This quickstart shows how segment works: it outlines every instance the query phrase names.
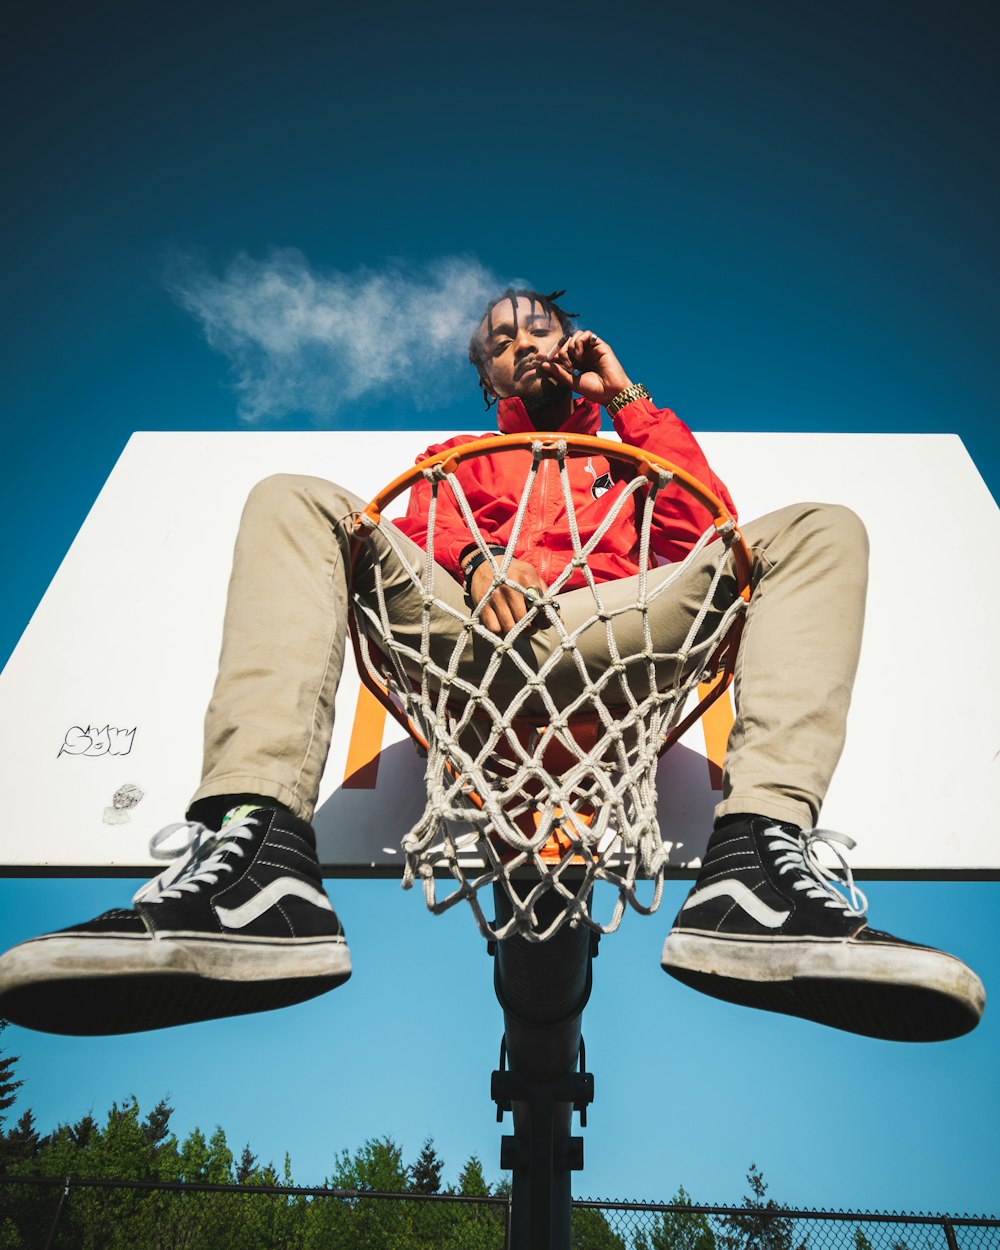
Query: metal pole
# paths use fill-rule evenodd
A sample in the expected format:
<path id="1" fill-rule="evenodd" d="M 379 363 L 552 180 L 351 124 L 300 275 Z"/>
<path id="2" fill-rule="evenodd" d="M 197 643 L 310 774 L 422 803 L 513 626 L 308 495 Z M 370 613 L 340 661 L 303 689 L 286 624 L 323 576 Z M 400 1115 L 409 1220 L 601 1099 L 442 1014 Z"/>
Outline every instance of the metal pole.
<path id="1" fill-rule="evenodd" d="M 512 1171 L 510 1250 L 571 1250 L 571 1172 L 583 1167 L 583 1141 L 571 1134 L 571 1114 L 578 1109 L 585 1124 L 585 1108 L 593 1098 L 593 1078 L 583 1070 L 582 1013 L 590 994 L 596 938 L 589 930 L 564 926 L 551 940 L 535 944 L 517 936 L 495 944 L 495 990 L 505 1018 L 500 1068 L 493 1074 L 492 1089 L 500 1120 L 506 1110 L 512 1110 L 514 1133 L 501 1139 L 501 1167 Z M 562 903 L 551 895 L 538 903 L 539 922 L 545 925 Z M 510 903 L 501 889 L 494 888 L 498 923 L 510 917 Z"/>
<path id="2" fill-rule="evenodd" d="M 943 1226 L 948 1247 L 948 1250 L 959 1250 L 958 1243 L 951 1220 L 946 1215 L 941 1221 Z"/>
<path id="3" fill-rule="evenodd" d="M 45 1245 L 45 1250 L 51 1250 L 54 1243 L 54 1239 L 64 1206 L 69 1193 L 70 1183 L 70 1177 L 66 1177 L 56 1209 Z"/>

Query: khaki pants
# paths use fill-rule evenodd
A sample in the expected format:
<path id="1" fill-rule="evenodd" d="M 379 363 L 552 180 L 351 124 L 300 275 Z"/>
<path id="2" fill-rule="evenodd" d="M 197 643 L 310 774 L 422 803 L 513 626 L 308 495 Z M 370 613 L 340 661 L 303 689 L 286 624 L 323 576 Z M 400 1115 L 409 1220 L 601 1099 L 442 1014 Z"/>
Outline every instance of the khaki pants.
<path id="1" fill-rule="evenodd" d="M 235 548 L 218 676 L 206 719 L 203 779 L 191 802 L 222 795 L 248 793 L 272 797 L 306 819 L 311 819 L 332 735 L 335 697 L 345 655 L 350 541 L 353 519 L 365 502 L 336 485 L 319 478 L 277 475 L 257 484 L 248 498 Z M 736 713 L 724 767 L 723 797 L 715 815 L 749 811 L 809 828 L 815 821 L 843 746 L 846 717 L 859 654 L 867 579 L 867 539 L 862 523 L 850 510 L 836 505 L 802 504 L 782 509 L 741 527 L 752 556 L 753 593 L 738 659 L 734 689 Z M 657 647 L 679 647 L 705 597 L 716 559 L 714 548 L 652 604 L 650 618 Z M 421 598 L 382 538 L 375 537 L 394 634 L 419 645 Z M 562 620 L 571 629 L 593 614 L 593 596 L 584 588 L 559 597 Z M 609 653 L 603 624 L 584 632 L 579 647 L 590 672 L 600 671 Z M 433 645 L 441 658 L 450 653 L 461 633 L 460 621 L 441 611 L 432 622 Z M 639 612 L 616 618 L 616 642 L 624 655 L 643 649 Z M 462 587 L 441 570 L 435 592 L 460 614 L 468 615 Z M 609 607 L 635 603 L 635 578 L 600 586 Z M 553 646 L 552 630 L 537 630 L 526 643 L 529 661 L 540 665 Z M 363 593 L 372 586 L 371 556 L 356 568 L 354 586 Z M 427 556 L 400 534 L 413 566 L 421 569 Z M 719 598 L 733 599 L 733 581 L 724 577 Z M 553 675 L 572 687 L 574 668 Z M 670 569 L 651 571 L 650 578 L 667 577 Z M 471 648 L 470 668 L 483 659 Z"/>

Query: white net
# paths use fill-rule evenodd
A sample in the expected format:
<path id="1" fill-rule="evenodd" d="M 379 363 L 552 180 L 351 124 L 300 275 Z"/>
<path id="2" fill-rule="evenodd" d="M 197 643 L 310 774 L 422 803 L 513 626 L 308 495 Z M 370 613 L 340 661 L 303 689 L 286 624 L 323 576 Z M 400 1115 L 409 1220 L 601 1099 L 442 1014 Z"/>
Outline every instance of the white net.
<path id="1" fill-rule="evenodd" d="M 516 933 L 534 942 L 550 938 L 565 922 L 608 933 L 617 928 L 627 906 L 649 915 L 661 902 L 666 855 L 656 812 L 656 759 L 697 713 L 681 718 L 695 687 L 731 670 L 748 595 L 745 547 L 732 518 L 710 493 L 655 456 L 610 441 L 574 436 L 546 440 L 530 436 L 508 436 L 437 455 L 397 482 L 359 518 L 356 542 L 370 541 L 376 529 L 422 598 L 419 644 L 396 637 L 381 563 L 373 560 L 374 592 L 353 596 L 352 634 L 362 677 L 426 751 L 426 808 L 402 842 L 406 860 L 404 887 L 422 881 L 427 905 L 436 914 L 466 899 L 483 934 L 500 940 Z M 439 592 L 449 574 L 433 559 L 442 492 L 449 491 L 470 538 L 492 569 L 493 585 L 525 590 L 509 572 L 543 463 L 555 462 L 570 541 L 567 558 L 523 618 L 505 636 L 491 632 L 481 619 L 486 602 L 458 608 Z M 506 548 L 500 555 L 481 531 L 461 480 L 460 464 L 480 454 L 502 454 L 512 447 L 531 450 L 531 459 Z M 657 498 L 670 486 L 691 491 L 716 514 L 683 563 L 650 570 L 651 534 Z M 659 596 L 669 595 L 694 562 L 705 562 L 706 548 L 715 568 L 680 645 L 666 651 L 655 636 L 651 619 Z M 570 458 L 596 452 L 623 466 L 600 521 L 585 537 L 580 531 L 568 469 Z M 616 605 L 588 561 L 624 517 L 636 528 L 639 569 L 633 601 Z M 422 570 L 411 564 L 396 528 L 381 521 L 381 509 L 420 474 L 430 484 L 426 552 Z M 501 924 L 486 919 L 479 892 L 495 883 L 508 894 L 512 914 Z M 611 916 L 602 921 L 591 913 L 591 895 L 598 880 L 612 886 Z M 737 593 L 724 600 L 719 583 L 731 572 L 738 553 Z M 637 622 L 642 645 L 623 653 L 618 633 L 635 638 Z M 540 915 L 537 904 L 544 896 L 560 902 Z M 569 621 L 562 595 L 575 585 Z M 647 878 L 647 902 L 640 900 L 636 885 Z M 587 591 L 587 611 L 580 612 L 581 586 Z M 455 639 L 442 651 L 441 634 Z M 617 628 L 627 614 L 629 630 Z"/>

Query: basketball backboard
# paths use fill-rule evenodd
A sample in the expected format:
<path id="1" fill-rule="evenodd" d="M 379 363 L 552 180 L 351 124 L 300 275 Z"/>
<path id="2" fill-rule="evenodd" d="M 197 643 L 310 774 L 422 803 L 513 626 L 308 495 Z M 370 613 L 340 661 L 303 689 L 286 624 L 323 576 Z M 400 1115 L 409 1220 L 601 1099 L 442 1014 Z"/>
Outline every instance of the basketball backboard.
<path id="1" fill-rule="evenodd" d="M 253 483 L 276 470 L 338 479 L 364 498 L 373 495 L 423 448 L 451 431 L 296 433 L 137 433 L 131 438 L 0 678 L 0 750 L 11 778 L 0 850 L 0 872 L 26 874 L 149 875 L 148 839 L 159 827 L 180 819 L 200 774 L 203 711 L 214 679 L 231 553 L 243 501 Z M 803 498 L 842 502 L 859 512 L 872 534 L 872 568 L 868 618 L 846 749 L 823 812 L 822 823 L 858 839 L 851 863 L 861 876 L 1000 877 L 1000 841 L 994 820 L 1000 799 L 1000 657 L 994 641 L 1000 598 L 994 572 L 1000 559 L 1000 512 L 956 435 L 731 434 L 699 436 L 715 471 L 727 482 L 745 520 Z M 399 841 L 423 809 L 422 762 L 398 728 L 363 691 L 350 661 L 337 700 L 338 720 L 315 821 L 325 872 L 336 875 L 397 875 L 403 870 Z M 658 764 L 659 815 L 673 870 L 688 872 L 703 851 L 717 798 L 718 768 L 731 711 L 723 700 L 711 720 L 696 726 Z"/>

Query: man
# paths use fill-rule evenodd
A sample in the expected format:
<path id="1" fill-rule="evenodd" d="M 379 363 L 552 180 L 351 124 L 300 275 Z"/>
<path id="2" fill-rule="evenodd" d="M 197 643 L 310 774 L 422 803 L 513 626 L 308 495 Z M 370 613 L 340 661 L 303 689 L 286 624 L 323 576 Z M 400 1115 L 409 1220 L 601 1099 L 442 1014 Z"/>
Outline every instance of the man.
<path id="1" fill-rule="evenodd" d="M 279 475 L 255 486 L 245 509 L 235 550 L 218 678 L 206 718 L 204 772 L 184 822 L 155 836 L 154 853 L 184 830 L 187 841 L 170 867 L 136 894 L 132 907 L 17 946 L 0 960 L 0 1014 L 25 1025 L 70 1033 L 127 1031 L 285 1005 L 331 989 L 351 975 L 346 941 L 322 888 L 310 824 L 332 731 L 335 695 L 344 657 L 349 581 L 362 596 L 372 590 L 377 559 L 395 636 L 418 638 L 422 603 L 387 542 L 378 533 L 353 571 L 348 558 L 353 519 L 365 501 L 322 479 Z M 868 929 L 856 890 L 847 902 L 814 859 L 815 823 L 840 751 L 861 638 L 866 582 L 867 539 L 857 516 L 838 506 L 807 504 L 784 509 L 742 527 L 752 556 L 754 588 L 736 674 L 736 716 L 725 763 L 724 791 L 701 872 L 665 943 L 662 966 L 680 980 L 723 998 L 878 1036 L 928 1040 L 959 1035 L 977 1023 L 985 997 L 979 979 L 954 957 Z M 497 401 L 499 430 L 598 433 L 603 406 L 623 440 L 673 460 L 731 503 L 688 428 L 628 376 L 607 342 L 577 329 L 553 296 L 509 288 L 490 304 L 469 346 L 488 404 Z M 562 517 L 555 499 L 517 546 L 508 584 L 498 588 L 456 509 L 435 532 L 435 558 L 451 575 L 437 580 L 451 610 L 433 621 L 432 644 L 448 653 L 473 602 L 488 630 L 504 635 L 531 610 L 530 592 L 544 589 Z M 506 481 L 501 457 L 484 457 L 464 469 L 479 528 L 498 549 L 505 550 L 521 485 Z M 631 606 L 639 567 L 636 535 L 621 518 L 589 562 L 609 602 Z M 656 604 L 651 620 L 659 646 L 684 636 L 704 596 L 714 557 L 695 564 Z M 708 514 L 689 497 L 676 495 L 657 504 L 652 546 L 662 562 L 682 559 L 705 528 Z M 418 569 L 425 556 L 427 487 L 415 487 L 400 528 L 406 556 Z M 579 641 L 586 664 L 600 667 L 607 642 L 600 629 Z M 598 494 L 581 482 L 573 487 L 585 526 Z M 543 660 L 551 642 L 542 628 L 529 635 L 535 658 Z M 575 592 L 569 582 L 559 610 L 572 618 Z M 619 626 L 628 640 L 628 613 Z"/>

